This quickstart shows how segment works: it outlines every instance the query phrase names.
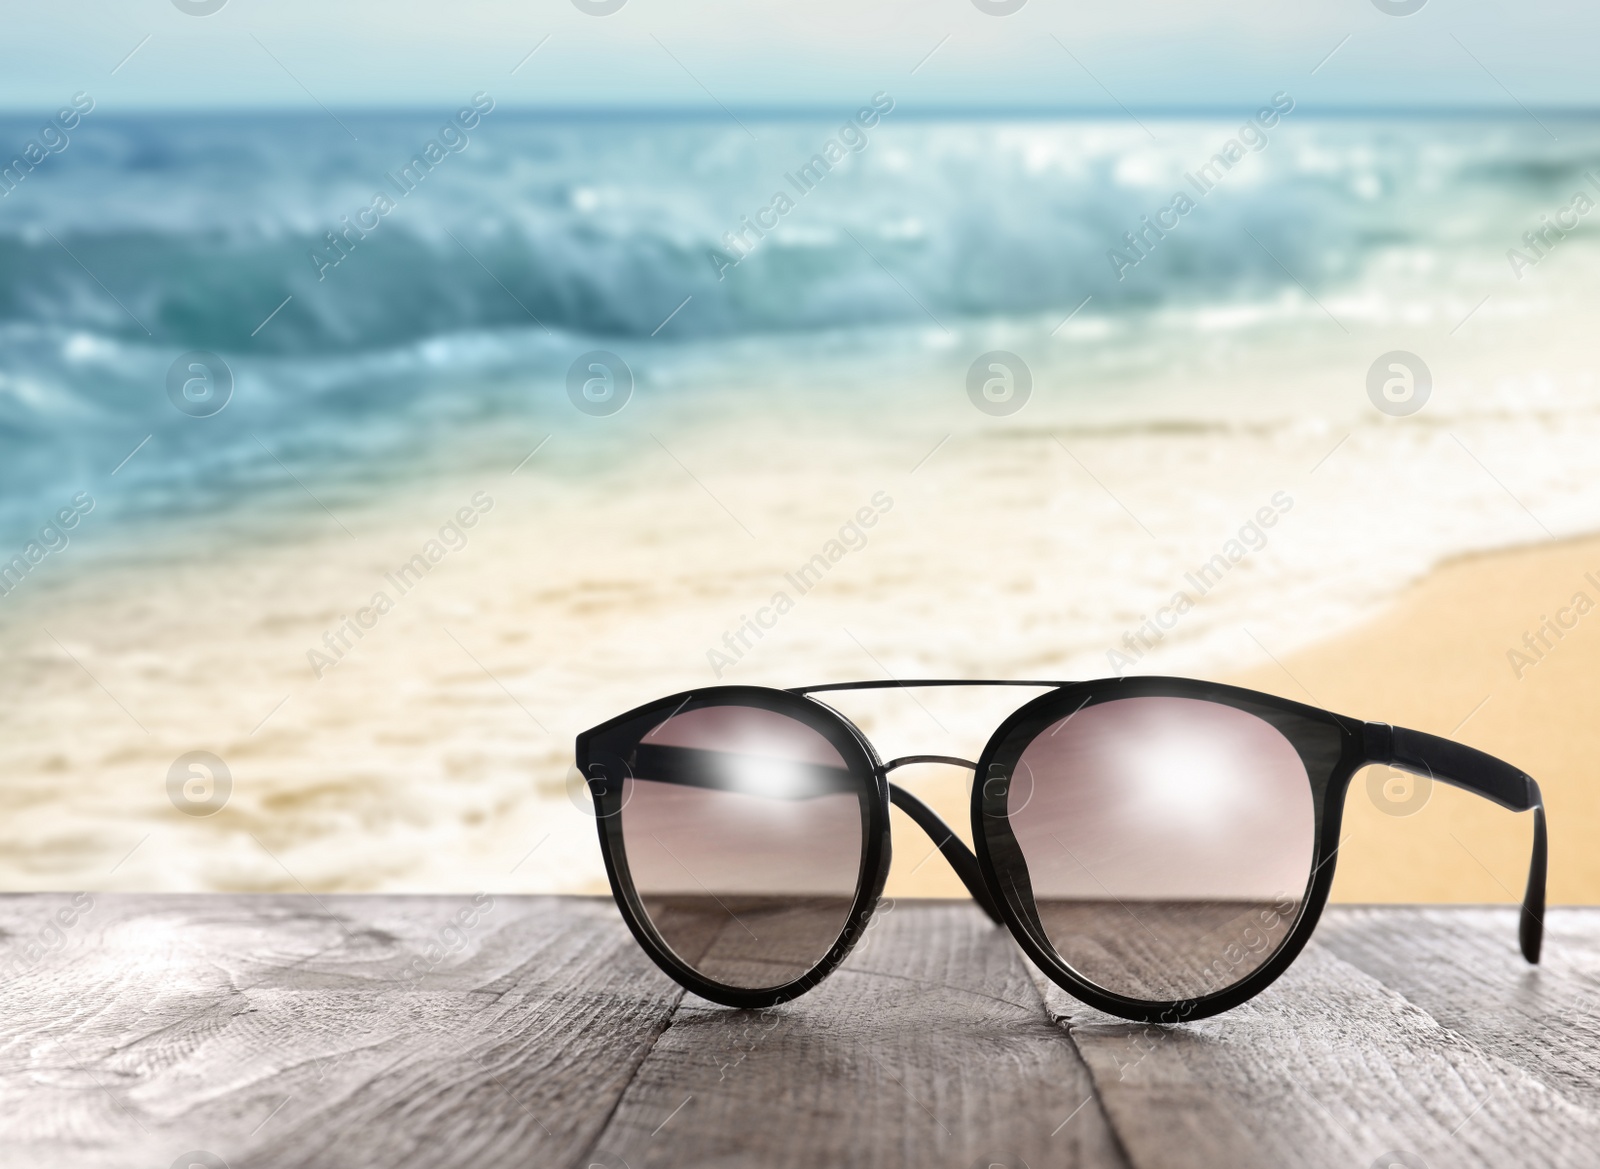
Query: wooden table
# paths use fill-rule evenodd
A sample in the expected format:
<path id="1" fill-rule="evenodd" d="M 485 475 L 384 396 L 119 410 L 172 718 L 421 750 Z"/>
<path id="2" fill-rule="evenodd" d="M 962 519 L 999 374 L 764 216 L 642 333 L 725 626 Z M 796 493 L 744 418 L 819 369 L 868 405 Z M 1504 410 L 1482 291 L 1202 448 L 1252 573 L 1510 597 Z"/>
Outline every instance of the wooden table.
<path id="1" fill-rule="evenodd" d="M 93 894 L 1 897 L 0 1164 L 7 1166 L 332 1166 L 522 1167 L 1025 1166 L 1430 1166 L 1600 1166 L 1600 909 L 1551 909 L 1543 968 L 1528 969 L 1517 954 L 1513 911 L 1499 908 L 1333 908 L 1300 961 L 1265 996 L 1222 1016 L 1168 1030 L 1114 1021 L 1040 982 L 1007 936 L 965 903 L 902 902 L 881 916 L 845 968 L 804 999 L 769 1013 L 728 1011 L 687 997 L 635 947 L 608 900 L 497 896 L 488 907 L 464 897 Z"/>

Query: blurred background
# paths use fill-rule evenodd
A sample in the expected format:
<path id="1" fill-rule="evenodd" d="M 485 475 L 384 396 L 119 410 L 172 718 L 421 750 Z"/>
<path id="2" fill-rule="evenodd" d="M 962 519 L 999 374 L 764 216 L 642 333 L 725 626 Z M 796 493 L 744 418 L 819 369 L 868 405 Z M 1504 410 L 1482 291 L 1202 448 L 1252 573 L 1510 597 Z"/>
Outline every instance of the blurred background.
<path id="1" fill-rule="evenodd" d="M 575 732 L 654 697 L 719 681 L 781 685 L 896 676 L 1081 678 L 1133 672 L 1199 674 L 1458 738 L 1506 757 L 1541 780 L 1551 812 L 1553 901 L 1600 899 L 1595 699 L 1600 650 L 1600 394 L 1592 345 L 1600 170 L 1592 6 L 1403 0 L 1130 4 L 1079 13 L 1031 0 L 750 4 L 606 0 L 460 6 L 248 0 L 76 0 L 7 13 L 0 62 L 0 888 L 603 891 L 587 798 L 568 777 Z M 1514 901 L 1521 892 L 1531 824 L 1471 797 L 1377 769 L 1352 784 L 1335 895 L 1346 900 Z M 840 701 L 885 753 L 976 754 L 1015 694 L 862 694 Z M 957 893 L 909 822 L 898 821 L 893 895 Z M 965 835 L 966 775 L 930 767 L 904 776 Z"/>

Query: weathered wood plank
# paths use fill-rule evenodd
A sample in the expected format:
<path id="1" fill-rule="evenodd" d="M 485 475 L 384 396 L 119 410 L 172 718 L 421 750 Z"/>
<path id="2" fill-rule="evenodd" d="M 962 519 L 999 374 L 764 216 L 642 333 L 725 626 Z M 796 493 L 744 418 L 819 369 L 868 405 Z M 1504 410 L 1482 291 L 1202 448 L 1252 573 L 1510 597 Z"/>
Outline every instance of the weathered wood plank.
<path id="1" fill-rule="evenodd" d="M 1522 958 L 1516 944 L 1517 916 L 1513 908 L 1384 907 L 1343 907 L 1319 928 L 1319 942 L 1428 1012 L 1443 1025 L 1484 1049 L 1554 1084 L 1589 1107 L 1600 1108 L 1600 909 L 1556 909 L 1548 911 L 1541 965 L 1532 968 Z"/>
<path id="2" fill-rule="evenodd" d="M 769 1012 L 728 1011 L 689 996 L 640 1069 L 595 1151 L 639 1169 L 658 1167 L 919 1166 L 1120 1166 L 1125 1164 L 1093 1096 L 1086 1068 L 1048 1018 L 1023 959 L 1007 934 L 965 903 L 905 902 L 879 918 L 842 970 L 806 996 Z"/>
<path id="3" fill-rule="evenodd" d="M 1432 1166 L 1593 1166 L 1600 1143 L 1600 1114 L 1535 1063 L 1523 1067 L 1440 1022 L 1412 1001 L 1315 941 L 1272 989 L 1231 1013 L 1169 1029 L 1132 1025 L 1106 1017 L 1047 985 L 1045 999 L 1069 1029 L 1093 1074 L 1108 1117 L 1134 1164 L 1151 1169 L 1183 1166 L 1340 1167 L 1373 1165 L 1383 1153 L 1407 1151 Z M 1327 915 L 1332 935 L 1347 935 L 1337 908 Z M 1573 933 L 1557 909 L 1550 914 L 1559 936 Z M 1495 939 L 1514 954 L 1502 921 Z"/>
<path id="4" fill-rule="evenodd" d="M 36 1166 L 169 1165 L 180 1153 L 203 1148 L 234 1166 L 292 1166 L 565 1164 L 585 1154 L 682 993 L 641 954 L 605 900 L 500 897 L 486 913 L 468 897 L 94 896 L 92 908 L 65 928 L 65 944 L 35 960 L 19 947 L 42 936 L 49 914 L 72 903 L 65 897 L 0 897 L 0 921 L 12 956 L 24 964 L 0 987 L 0 1141 L 6 1163 Z"/>
<path id="5" fill-rule="evenodd" d="M 1600 911 L 1550 910 L 1545 967 L 1521 967 L 1509 910 L 1334 908 L 1303 958 L 1268 994 L 1224 1016 L 1165 1030 L 1112 1021 L 1043 982 L 970 904 L 903 902 L 880 918 L 846 967 L 811 994 L 774 1012 L 734 1012 L 687 998 L 638 951 L 607 900 L 545 898 L 201 896 L 0 896 L 0 1163 L 35 1166 L 168 1165 L 189 1150 L 206 1149 L 231 1166 L 613 1166 L 1012 1166 L 1369 1166 L 1383 1152 L 1410 1151 L 1432 1166 L 1589 1166 L 1600 1143 L 1595 1006 L 1600 988 Z"/>

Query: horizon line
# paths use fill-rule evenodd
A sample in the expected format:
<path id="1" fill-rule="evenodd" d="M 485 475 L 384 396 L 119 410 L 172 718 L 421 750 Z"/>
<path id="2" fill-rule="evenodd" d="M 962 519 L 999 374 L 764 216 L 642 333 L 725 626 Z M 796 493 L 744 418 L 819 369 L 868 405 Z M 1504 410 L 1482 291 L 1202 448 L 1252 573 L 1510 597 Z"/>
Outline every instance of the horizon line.
<path id="1" fill-rule="evenodd" d="M 897 103 L 893 112 L 898 119 L 1070 118 L 1120 120 L 1133 115 L 1179 119 L 1249 116 L 1251 103 L 1231 104 L 1207 103 L 1159 104 L 1128 106 L 935 104 L 915 106 Z M 775 105 L 713 105 L 545 104 L 497 103 L 494 112 L 558 118 L 627 118 L 639 120 L 714 120 L 736 115 L 773 120 L 836 118 L 845 106 L 807 103 Z M 1434 104 L 1375 105 L 1345 103 L 1317 106 L 1297 102 L 1293 110 L 1296 117 L 1527 117 L 1530 113 L 1566 118 L 1586 116 L 1600 118 L 1600 103 L 1529 105 L 1438 103 Z M 96 111 L 102 118 L 162 116 L 221 118 L 244 116 L 325 116 L 331 111 L 351 116 L 439 116 L 440 106 L 407 104 L 357 105 L 320 107 L 293 103 L 196 108 L 188 105 L 133 105 L 113 111 Z M 40 107 L 0 105 L 0 118 L 36 117 Z"/>

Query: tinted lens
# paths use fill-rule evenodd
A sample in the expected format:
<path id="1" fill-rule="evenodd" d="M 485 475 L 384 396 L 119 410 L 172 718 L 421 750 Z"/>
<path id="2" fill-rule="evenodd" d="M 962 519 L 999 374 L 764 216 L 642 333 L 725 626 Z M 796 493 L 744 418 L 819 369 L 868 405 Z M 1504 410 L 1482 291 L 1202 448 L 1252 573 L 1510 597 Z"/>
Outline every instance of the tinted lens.
<path id="1" fill-rule="evenodd" d="M 782 714 L 749 706 L 710 706 L 677 713 L 645 735 L 633 751 L 620 823 L 626 861 L 643 908 L 664 941 L 687 965 L 713 981 L 747 990 L 786 985 L 815 967 L 846 930 L 862 867 L 864 780 L 852 774 L 838 750 L 816 729 Z"/>
<path id="2" fill-rule="evenodd" d="M 1178 1001 L 1218 993 L 1253 973 L 1280 947 L 1297 919 L 1313 868 L 1315 821 L 1311 785 L 1302 758 L 1281 732 L 1259 717 L 1231 706 L 1179 697 L 1136 697 L 1089 705 L 1045 728 L 1021 751 L 1006 795 L 1008 819 L 1031 885 L 1039 924 L 1060 959 L 1090 982 L 1113 993 L 1145 1001 Z M 993 849 L 1005 884 L 1004 843 Z"/>

